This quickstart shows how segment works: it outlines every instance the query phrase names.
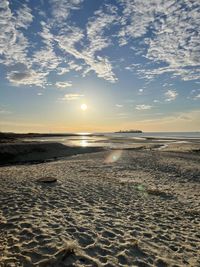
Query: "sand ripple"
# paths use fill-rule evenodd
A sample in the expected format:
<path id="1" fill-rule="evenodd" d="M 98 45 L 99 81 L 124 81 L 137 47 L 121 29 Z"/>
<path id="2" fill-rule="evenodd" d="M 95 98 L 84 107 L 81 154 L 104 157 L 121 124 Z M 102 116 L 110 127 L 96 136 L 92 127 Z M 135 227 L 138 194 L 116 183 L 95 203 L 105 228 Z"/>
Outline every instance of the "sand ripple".
<path id="1" fill-rule="evenodd" d="M 200 168 L 198 164 L 199 155 L 194 156 L 193 160 L 188 161 L 187 154 L 177 154 L 172 159 L 173 154 L 162 152 L 124 151 L 119 160 L 113 163 L 106 164 L 105 160 L 109 152 L 102 152 L 89 155 L 74 156 L 62 161 L 32 165 L 2 167 L 0 173 L 0 245 L 0 266 L 102 266 L 106 267 L 117 266 L 200 266 L 200 213 L 199 180 Z M 36 179 L 45 176 L 57 177 L 57 182 L 53 184 L 39 184 Z"/>

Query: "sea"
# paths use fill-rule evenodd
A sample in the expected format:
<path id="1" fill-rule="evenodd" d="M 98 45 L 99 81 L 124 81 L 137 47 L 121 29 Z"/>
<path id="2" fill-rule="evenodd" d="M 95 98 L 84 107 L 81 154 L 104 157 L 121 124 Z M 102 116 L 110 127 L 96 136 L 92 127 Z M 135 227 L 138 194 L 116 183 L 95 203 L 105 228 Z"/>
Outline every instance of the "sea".
<path id="1" fill-rule="evenodd" d="M 179 142 L 190 142 L 197 139 L 200 141 L 200 132 L 154 132 L 132 133 L 111 133 L 106 132 L 102 133 L 79 133 L 73 136 L 64 136 L 46 137 L 42 137 L 32 139 L 32 141 L 49 142 L 58 142 L 68 146 L 94 147 L 99 147 L 120 148 L 130 147 L 137 143 L 155 142 L 168 143 L 176 141 Z"/>

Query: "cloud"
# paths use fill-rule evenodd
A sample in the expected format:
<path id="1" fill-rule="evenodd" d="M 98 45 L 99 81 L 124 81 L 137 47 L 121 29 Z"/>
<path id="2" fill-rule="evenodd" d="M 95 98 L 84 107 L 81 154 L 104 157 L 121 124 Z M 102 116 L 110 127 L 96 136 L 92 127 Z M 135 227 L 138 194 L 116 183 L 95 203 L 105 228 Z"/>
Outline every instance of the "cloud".
<path id="1" fill-rule="evenodd" d="M 11 11 L 8 0 L 2 0 L 0 6 L 0 63 L 2 63 L 8 67 L 16 68 L 17 70 L 15 71 L 8 72 L 7 79 L 14 85 L 32 85 L 43 86 L 46 81 L 46 77 L 48 73 L 44 72 L 44 71 L 31 69 L 33 64 L 32 60 L 28 55 L 28 49 L 30 45 L 28 40 L 25 36 L 21 29 L 27 30 L 32 22 L 34 17 L 31 13 L 31 9 L 24 5 L 18 9 L 15 13 Z M 18 70 L 18 64 L 21 64 L 25 70 L 22 71 Z M 42 60 L 41 58 L 40 63 L 41 65 Z"/>
<path id="2" fill-rule="evenodd" d="M 179 94 L 175 91 L 177 90 L 167 90 L 169 91 L 165 92 L 165 97 L 167 98 L 164 100 L 170 102 L 175 100 L 178 95 Z"/>
<path id="3" fill-rule="evenodd" d="M 77 72 L 83 70 L 83 66 L 81 64 L 77 64 L 72 60 L 69 61 L 65 63 L 68 65 L 65 67 L 58 67 L 57 69 L 57 73 L 58 75 L 62 75 L 71 71 L 72 70 L 76 71 Z"/>
<path id="4" fill-rule="evenodd" d="M 124 106 L 121 104 L 116 104 L 115 106 L 119 108 L 122 108 Z"/>
<path id="5" fill-rule="evenodd" d="M 43 21 L 40 22 L 42 29 L 39 33 L 38 31 L 38 35 L 42 38 L 42 42 L 48 47 L 52 47 L 52 45 L 54 41 L 54 36 L 51 32 L 51 28 L 50 25 Z"/>
<path id="6" fill-rule="evenodd" d="M 6 0 L 1 0 L 0 7 L 0 62 L 7 66 L 13 65 L 17 63 L 22 63 L 28 65 L 30 60 L 27 60 L 27 51 L 29 44 L 28 40 L 20 30 L 20 28 L 27 29 L 32 21 L 33 17 L 30 12 L 32 11 L 25 5 L 17 11 L 17 14 L 13 14 L 9 6 L 9 2 Z"/>
<path id="7" fill-rule="evenodd" d="M 120 45 L 125 45 L 130 41 L 139 39 L 143 40 L 143 44 L 146 48 L 143 54 L 147 59 L 159 64 L 163 63 L 167 66 L 160 68 L 156 68 L 154 67 L 148 70 L 150 76 L 146 75 L 146 79 L 151 79 L 156 75 L 158 75 L 171 72 L 174 76 L 179 76 L 184 80 L 194 80 L 200 78 L 200 71 L 199 67 L 200 63 L 199 20 L 200 19 L 199 12 L 199 1 L 197 0 L 180 1 L 172 0 L 165 1 L 161 0 L 119 0 L 123 8 L 123 16 L 121 22 L 122 27 L 118 34 Z M 141 74 L 145 74 L 147 70 L 141 69 Z"/>
<path id="8" fill-rule="evenodd" d="M 118 115 L 117 113 L 115 117 L 112 117 L 114 118 L 110 117 L 111 120 L 111 118 L 114 119 L 118 119 L 124 121 L 124 120 L 129 118 L 130 116 L 130 114 L 126 113 L 118 113 Z M 109 117 L 108 118 L 109 120 Z"/>
<path id="9" fill-rule="evenodd" d="M 100 56 L 97 53 L 111 44 L 110 38 L 105 35 L 105 31 L 110 28 L 112 24 L 117 19 L 116 11 L 109 6 L 104 11 L 101 9 L 95 12 L 95 16 L 89 19 L 86 30 L 86 36 L 84 35 L 83 30 L 77 27 L 69 27 L 62 31 L 56 36 L 56 40 L 61 49 L 62 49 L 67 53 L 73 56 L 75 59 L 82 60 L 87 67 L 82 74 L 85 75 L 93 70 L 97 75 L 98 77 L 102 78 L 111 82 L 115 82 L 118 80 L 112 70 L 112 65 L 107 57 Z M 85 38 L 83 37 L 87 37 L 85 45 L 82 49 L 77 49 L 76 45 Z M 80 66 L 74 65 L 71 61 L 70 68 L 77 71 L 81 70 Z"/>
<path id="10" fill-rule="evenodd" d="M 17 86 L 22 85 L 30 85 L 30 86 L 34 85 L 38 86 L 43 87 L 44 83 L 46 83 L 46 77 L 47 73 L 38 73 L 32 70 L 28 70 L 23 72 L 17 71 L 13 71 L 7 74 L 7 78 L 12 84 Z"/>
<path id="11" fill-rule="evenodd" d="M 89 19 L 89 21 L 87 27 L 87 36 L 90 42 L 88 51 L 89 50 L 91 54 L 95 54 L 97 51 L 101 51 L 103 49 L 107 47 L 111 44 L 111 39 L 108 35 L 104 34 L 118 21 L 117 9 L 115 6 L 109 5 L 104 8 L 100 9 L 99 10 L 95 12 L 95 16 Z"/>
<path id="12" fill-rule="evenodd" d="M 62 33 L 56 36 L 56 41 L 57 41 L 60 48 L 67 53 L 71 55 L 75 58 L 79 60 L 83 60 L 87 67 L 88 68 L 84 71 L 84 75 L 85 75 L 92 70 L 97 74 L 97 76 L 111 82 L 116 82 L 117 80 L 116 76 L 115 75 L 112 70 L 112 65 L 107 57 L 103 57 L 98 55 L 96 55 L 96 52 L 100 50 L 104 48 L 106 46 L 102 45 L 100 49 L 99 43 L 94 44 L 95 41 L 90 41 L 89 45 L 82 49 L 76 49 L 76 46 L 84 37 L 83 31 L 76 27 L 70 27 L 61 32 Z"/>
<path id="13" fill-rule="evenodd" d="M 12 113 L 8 110 L 2 107 L 0 107 L 0 115 L 5 115 L 10 114 Z"/>
<path id="14" fill-rule="evenodd" d="M 59 99 L 63 101 L 68 101 L 77 100 L 83 97 L 84 97 L 84 95 L 78 94 L 65 94 L 63 98 Z"/>
<path id="15" fill-rule="evenodd" d="M 152 108 L 154 106 L 149 105 L 141 104 L 140 105 L 136 105 L 136 110 L 148 110 Z"/>
<path id="16" fill-rule="evenodd" d="M 76 10 L 80 8 L 80 4 L 84 1 L 82 0 L 50 0 L 50 2 L 52 6 L 52 15 L 56 23 L 59 23 L 63 22 L 69 17 L 71 10 Z"/>
<path id="17" fill-rule="evenodd" d="M 72 85 L 72 83 L 70 82 L 64 81 L 66 82 L 56 82 L 56 87 L 60 89 L 64 89 L 65 88 L 73 86 Z"/>
<path id="18" fill-rule="evenodd" d="M 72 70 L 79 71 L 83 69 L 83 67 L 79 64 L 77 64 L 73 61 L 69 61 L 68 63 L 70 70 Z"/>
<path id="19" fill-rule="evenodd" d="M 144 91 L 143 87 L 142 89 L 141 87 L 138 91 L 138 95 L 143 95 Z"/>
<path id="20" fill-rule="evenodd" d="M 57 69 L 57 73 L 58 75 L 62 75 L 66 73 L 70 72 L 70 69 L 62 67 L 58 67 Z"/>
<path id="21" fill-rule="evenodd" d="M 39 43 L 37 37 L 37 49 L 34 49 L 35 44 L 32 39 L 28 40 L 23 30 L 28 30 L 34 18 L 31 9 L 25 4 L 21 5 L 13 11 L 11 9 L 7 0 L 2 0 L 0 4 L 0 62 L 9 67 L 12 67 L 18 64 L 23 64 L 28 71 L 22 72 L 17 69 L 7 74 L 8 80 L 14 85 L 32 85 L 43 86 L 47 85 L 47 77 L 50 72 L 55 70 L 64 59 L 57 55 L 54 48 L 55 46 L 55 36 L 52 32 L 55 26 L 55 22 L 61 21 L 69 16 L 70 10 L 77 9 L 82 0 L 73 0 L 69 1 L 61 0 L 57 1 L 55 0 L 51 0 L 53 17 L 48 22 L 42 21 L 40 22 L 42 30 L 35 35 L 40 37 Z M 64 24 L 60 26 L 64 27 Z M 64 73 L 62 69 L 62 73 Z"/>
<path id="22" fill-rule="evenodd" d="M 21 28 L 28 29 L 29 25 L 32 23 L 33 19 L 33 15 L 31 14 L 31 10 L 28 6 L 24 4 L 21 8 L 18 9 L 16 13 L 15 22 L 16 28 Z"/>
<path id="23" fill-rule="evenodd" d="M 135 1 L 129 0 L 122 0 L 120 1 L 123 7 L 123 12 L 122 23 L 123 27 L 119 33 L 120 41 L 121 45 L 126 44 L 129 38 L 137 38 L 142 36 L 146 33 L 150 23 L 154 20 L 154 16 L 153 11 L 155 11 L 158 6 L 161 1 L 157 1 L 157 5 L 156 6 L 156 1 L 134 0 Z"/>
<path id="24" fill-rule="evenodd" d="M 174 85 L 171 83 L 166 82 L 161 86 L 165 87 L 169 87 Z"/>
<path id="25" fill-rule="evenodd" d="M 124 45 L 128 45 L 131 52 L 138 57 L 142 57 L 142 63 L 130 63 L 125 69 L 135 72 L 140 78 L 145 78 L 151 81 L 158 75 L 168 74 L 174 78 L 178 76 L 185 81 L 200 79 L 200 73 L 199 12 L 199 0 L 170 0 L 166 1 L 160 0 L 122 0 L 114 1 L 115 4 L 108 4 L 104 0 L 97 10 L 81 24 L 72 14 L 78 15 L 78 10 L 84 7 L 84 0 L 49 0 L 48 10 L 48 16 L 35 16 L 35 9 L 31 10 L 31 6 L 27 0 L 25 4 L 19 2 L 15 8 L 6 0 L 1 0 L 0 5 L 0 62 L 8 68 L 8 79 L 14 75 L 9 70 L 20 72 L 15 65 L 23 64 L 31 75 L 28 79 L 22 79 L 20 85 L 31 85 L 46 86 L 48 82 L 48 75 L 52 72 L 61 75 L 74 70 L 84 77 L 93 71 L 100 78 L 113 83 L 117 82 L 118 78 L 115 72 L 116 66 L 116 59 L 109 57 L 115 55 L 109 51 L 120 52 L 119 48 Z M 30 80 L 34 73 L 36 77 L 35 82 Z M 19 79 L 12 79 L 12 85 L 16 80 L 18 85 Z M 45 6 L 41 4 L 38 9 Z M 37 18 L 37 29 L 35 28 Z"/>
<path id="26" fill-rule="evenodd" d="M 113 120 L 111 121 L 116 120 L 120 120 L 124 121 L 124 119 L 128 119 L 130 116 L 130 114 L 126 113 L 119 113 L 115 114 L 115 116 L 107 116 L 103 119 L 106 120 Z"/>
<path id="27" fill-rule="evenodd" d="M 61 62 L 60 56 L 59 58 L 55 53 L 52 48 L 48 47 L 46 47 L 42 49 L 37 51 L 33 56 L 32 60 L 32 64 L 35 68 L 40 70 L 41 71 L 48 71 L 48 72 L 56 69 Z"/>
<path id="28" fill-rule="evenodd" d="M 176 130 L 177 131 L 188 131 L 189 128 L 193 131 L 200 131 L 199 124 L 200 110 L 189 110 L 191 111 L 183 112 L 174 112 L 173 114 L 169 115 L 165 115 L 161 117 L 157 118 L 148 119 L 135 121 L 135 125 L 140 129 L 142 128 L 145 131 L 154 131 L 154 129 L 158 129 L 158 130 L 163 132 L 170 131 L 172 132 Z"/>
<path id="29" fill-rule="evenodd" d="M 196 100 L 200 100 L 200 94 L 198 94 L 193 98 Z"/>
<path id="30" fill-rule="evenodd" d="M 7 56 L 1 62 L 7 65 L 15 63 L 23 63 L 28 69 L 32 69 L 32 74 L 29 73 L 25 73 L 23 78 L 18 77 L 23 74 L 19 74 L 18 72 L 6 75 L 14 85 L 15 80 L 19 84 L 28 85 L 33 84 L 41 86 L 41 79 L 39 79 L 39 83 L 37 84 L 38 79 L 34 81 L 30 79 L 33 73 L 43 73 L 45 77 L 53 70 L 57 69 L 60 76 L 71 70 L 80 71 L 84 68 L 73 61 L 68 61 L 68 68 L 58 67 L 65 60 L 57 55 L 54 48 L 56 44 L 58 47 L 74 57 L 78 60 L 83 60 L 88 67 L 83 73 L 84 75 L 93 69 L 97 73 L 98 77 L 103 78 L 109 81 L 114 82 L 116 79 L 112 71 L 112 67 L 109 61 L 106 57 L 98 56 L 94 56 L 95 52 L 102 49 L 93 38 L 91 39 L 89 48 L 85 47 L 81 51 L 76 49 L 75 45 L 83 39 L 84 35 L 81 29 L 77 27 L 71 26 L 64 27 L 64 23 L 63 20 L 68 18 L 70 11 L 78 8 L 79 4 L 83 1 L 74 0 L 68 1 L 63 1 L 51 0 L 53 18 L 48 21 L 51 23 L 41 22 L 42 31 L 37 33 L 44 45 L 44 46 L 36 50 L 31 57 L 27 57 L 27 50 L 29 45 L 28 41 L 20 31 L 17 31 L 17 28 L 27 28 L 33 18 L 28 7 L 25 6 L 17 11 L 17 15 L 14 17 L 8 5 L 6 6 L 8 15 L 7 18 L 11 17 L 10 28 L 7 20 L 6 25 L 8 28 L 4 34 L 8 40 L 6 40 L 7 44 L 12 44 L 12 48 L 8 52 L 4 41 L 2 45 L 4 51 L 1 53 Z M 7 36 L 7 32 L 11 32 L 11 25 L 13 30 L 13 34 L 19 38 L 18 42 L 12 43 Z M 60 28 L 57 35 L 52 33 L 55 27 Z M 63 24 L 59 24 L 55 26 L 55 21 L 63 22 Z M 100 32 L 103 32 L 104 25 L 102 23 Z M 46 86 L 46 79 L 42 79 L 44 83 L 43 86 Z M 24 15 L 21 21 L 19 14 Z"/>

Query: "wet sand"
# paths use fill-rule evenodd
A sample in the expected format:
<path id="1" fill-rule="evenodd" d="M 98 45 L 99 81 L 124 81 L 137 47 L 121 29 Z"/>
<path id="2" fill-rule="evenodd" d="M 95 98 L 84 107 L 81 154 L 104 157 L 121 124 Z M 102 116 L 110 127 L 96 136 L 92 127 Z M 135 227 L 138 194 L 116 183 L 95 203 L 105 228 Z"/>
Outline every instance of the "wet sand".
<path id="1" fill-rule="evenodd" d="M 115 266 L 195 266 L 200 266 L 200 186 L 200 156 L 198 144 L 194 145 L 175 144 L 176 146 L 166 147 L 160 150 L 150 149 L 109 150 L 95 153 L 76 155 L 57 161 L 37 164 L 5 166 L 0 168 L 0 266 L 103 266 L 108 267 Z M 38 182 L 38 178 L 53 177 L 58 181 L 50 184 Z"/>
<path id="2" fill-rule="evenodd" d="M 17 164 L 44 162 L 55 160 L 66 157 L 78 154 L 90 153 L 100 151 L 104 148 L 94 147 L 72 147 L 64 145 L 60 143 L 52 142 L 16 142 L 14 143 L 0 143 L 0 166 L 4 165 Z"/>

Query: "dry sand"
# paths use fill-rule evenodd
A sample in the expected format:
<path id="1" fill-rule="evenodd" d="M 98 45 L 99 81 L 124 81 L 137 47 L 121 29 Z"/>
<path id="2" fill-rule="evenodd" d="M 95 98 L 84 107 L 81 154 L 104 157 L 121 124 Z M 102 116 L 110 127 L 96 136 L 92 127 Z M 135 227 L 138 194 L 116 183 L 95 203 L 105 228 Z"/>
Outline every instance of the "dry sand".
<path id="1" fill-rule="evenodd" d="M 108 267 L 115 266 L 196 266 L 200 266 L 200 165 L 200 155 L 198 150 L 194 152 L 182 152 L 176 148 L 177 152 L 144 150 L 105 151 L 96 153 L 72 156 L 60 161 L 31 165 L 5 166 L 0 168 L 0 266 L 92 266 L 103 266 Z M 57 178 L 57 182 L 50 184 L 38 182 L 39 178 L 47 176 Z"/>

